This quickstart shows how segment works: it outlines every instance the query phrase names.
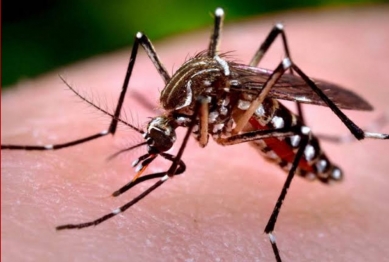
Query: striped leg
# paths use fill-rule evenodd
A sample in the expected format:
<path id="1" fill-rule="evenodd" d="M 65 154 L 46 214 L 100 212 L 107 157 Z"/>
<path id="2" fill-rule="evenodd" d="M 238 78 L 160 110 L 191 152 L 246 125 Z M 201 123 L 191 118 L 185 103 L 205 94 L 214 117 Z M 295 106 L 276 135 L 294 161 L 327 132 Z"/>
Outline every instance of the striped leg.
<path id="1" fill-rule="evenodd" d="M 101 217 L 95 220 L 87 222 L 76 224 L 68 224 L 57 226 L 55 230 L 74 229 L 80 229 L 88 227 L 95 226 L 113 217 L 125 211 L 137 203 L 163 184 L 163 183 L 167 181 L 169 177 L 168 172 L 162 172 L 160 173 L 156 173 L 144 176 L 130 183 L 118 190 L 113 193 L 113 195 L 117 196 L 138 184 L 147 180 L 156 178 L 160 178 L 158 181 L 142 193 L 129 202 L 124 205 Z M 174 175 L 178 175 L 183 173 L 186 168 L 184 163 L 181 159 L 179 161 Z M 163 153 L 162 156 L 168 160 L 174 162 L 176 158 L 169 154 Z"/>
<path id="2" fill-rule="evenodd" d="M 320 139 L 323 140 L 334 143 L 342 144 L 356 141 L 355 137 L 350 133 L 348 134 L 342 135 L 338 135 L 318 134 L 316 132 L 315 136 Z M 387 113 L 388 114 L 382 114 L 368 125 L 366 126 L 368 127 L 363 129 L 367 129 L 375 131 L 378 131 L 383 128 L 383 127 L 389 123 L 389 114 Z"/>
<path id="3" fill-rule="evenodd" d="M 242 143 L 252 141 L 259 140 L 271 137 L 285 137 L 289 136 L 298 135 L 301 137 L 301 141 L 286 180 L 284 184 L 275 206 L 266 226 L 264 231 L 269 237 L 273 250 L 275 257 L 277 261 L 281 261 L 281 259 L 274 235 L 273 233 L 278 216 L 282 205 L 295 174 L 298 167 L 299 163 L 303 156 L 306 147 L 311 136 L 311 133 L 309 128 L 305 126 L 293 126 L 278 129 L 268 130 L 261 130 L 249 132 L 231 136 L 226 138 L 220 138 L 216 141 L 223 145 L 230 145 Z"/>
<path id="4" fill-rule="evenodd" d="M 280 35 L 282 40 L 282 43 L 285 54 L 286 57 L 291 59 L 290 49 L 289 48 L 287 39 L 283 24 L 279 23 L 277 23 L 272 29 L 267 36 L 253 57 L 249 64 L 251 66 L 258 66 L 263 57 L 278 36 Z M 301 103 L 297 102 L 296 103 L 298 114 L 302 123 L 305 124 L 305 122 Z M 289 68 L 290 73 L 293 74 L 293 69 Z"/>

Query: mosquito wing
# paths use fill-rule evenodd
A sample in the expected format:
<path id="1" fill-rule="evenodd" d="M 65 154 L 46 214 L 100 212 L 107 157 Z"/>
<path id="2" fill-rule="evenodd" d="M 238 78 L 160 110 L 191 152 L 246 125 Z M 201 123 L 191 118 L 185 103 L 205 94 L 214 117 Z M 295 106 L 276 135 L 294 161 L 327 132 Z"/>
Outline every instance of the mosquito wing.
<path id="1" fill-rule="evenodd" d="M 289 74 L 284 74 L 270 91 L 269 93 L 269 97 L 283 100 L 296 101 L 302 103 L 312 104 L 316 105 L 327 106 L 323 100 L 305 83 L 303 79 L 298 76 Z M 325 81 L 313 79 L 318 88 L 322 90 L 325 95 L 340 108 L 345 109 L 369 111 L 373 110 L 373 107 L 364 99 L 355 93 L 337 85 Z M 232 67 L 239 80 L 239 87 L 235 88 L 250 93 L 255 93 L 262 88 L 272 71 L 260 68 L 252 67 L 236 64 Z"/>

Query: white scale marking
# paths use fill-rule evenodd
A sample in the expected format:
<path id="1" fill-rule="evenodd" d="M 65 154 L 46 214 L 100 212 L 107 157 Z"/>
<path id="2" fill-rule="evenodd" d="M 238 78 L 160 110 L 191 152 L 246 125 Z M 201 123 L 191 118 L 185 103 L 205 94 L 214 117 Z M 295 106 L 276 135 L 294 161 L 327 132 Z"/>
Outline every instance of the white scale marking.
<path id="1" fill-rule="evenodd" d="M 192 130 L 192 132 L 197 132 L 199 130 L 199 126 L 197 125 L 195 125 Z"/>
<path id="2" fill-rule="evenodd" d="M 277 23 L 276 26 L 277 29 L 281 30 L 285 29 L 284 28 L 283 24 L 279 23 Z"/>
<path id="3" fill-rule="evenodd" d="M 163 182 L 169 179 L 169 177 L 170 176 L 166 175 L 160 179 L 162 180 L 160 181 L 164 181 Z"/>
<path id="4" fill-rule="evenodd" d="M 340 169 L 336 168 L 332 171 L 331 177 L 335 180 L 340 180 L 342 176 L 342 171 Z"/>
<path id="5" fill-rule="evenodd" d="M 279 129 L 284 127 L 284 121 L 282 117 L 274 116 L 272 120 L 271 121 L 274 127 L 274 128 Z"/>
<path id="6" fill-rule="evenodd" d="M 219 17 L 225 16 L 224 15 L 224 10 L 221 8 L 217 8 L 215 12 L 215 15 Z"/>
<path id="7" fill-rule="evenodd" d="M 188 118 L 182 117 L 178 117 L 176 120 L 177 124 L 182 125 L 185 123 L 186 123 L 187 119 Z"/>
<path id="8" fill-rule="evenodd" d="M 311 161 L 314 158 L 315 154 L 315 150 L 313 146 L 308 144 L 305 148 L 304 153 L 305 157 L 307 161 Z"/>
<path id="9" fill-rule="evenodd" d="M 219 115 L 219 113 L 215 111 L 214 111 L 210 113 L 209 112 L 209 116 L 208 119 L 210 123 L 214 123 Z"/>
<path id="10" fill-rule="evenodd" d="M 256 109 L 255 113 L 257 116 L 262 117 L 265 115 L 265 111 L 263 106 L 262 104 Z"/>
<path id="11" fill-rule="evenodd" d="M 289 69 L 287 68 L 291 67 L 292 63 L 290 59 L 288 58 L 284 58 L 282 62 L 283 68 L 285 69 Z"/>
<path id="12" fill-rule="evenodd" d="M 313 100 L 306 98 L 308 97 L 302 96 L 298 96 L 294 98 L 297 99 L 295 100 L 302 102 L 310 102 Z"/>
<path id="13" fill-rule="evenodd" d="M 211 84 L 212 83 L 208 80 L 204 80 L 203 83 L 205 86 L 210 86 Z M 210 91 L 208 91 L 208 88 L 207 91 L 208 92 L 209 92 L 213 89 L 210 89 Z"/>
<path id="14" fill-rule="evenodd" d="M 224 106 L 220 107 L 219 111 L 221 115 L 227 115 L 228 111 L 229 110 L 225 107 Z"/>
<path id="15" fill-rule="evenodd" d="M 224 127 L 224 124 L 220 123 L 221 124 L 215 124 L 213 128 L 213 133 L 216 133 Z"/>
<path id="16" fill-rule="evenodd" d="M 122 212 L 120 208 L 118 208 L 114 210 L 111 212 L 116 215 Z"/>
<path id="17" fill-rule="evenodd" d="M 135 172 L 139 172 L 143 167 L 143 165 L 141 164 L 139 165 L 137 165 L 136 169 L 135 167 Z"/>
<path id="18" fill-rule="evenodd" d="M 239 81 L 234 79 L 235 80 L 230 80 L 230 85 L 233 86 L 239 86 L 240 84 L 240 82 Z"/>
<path id="19" fill-rule="evenodd" d="M 139 160 L 140 162 L 139 158 L 135 160 L 134 160 L 131 165 L 133 166 L 131 167 L 135 167 L 137 164 L 138 166 Z"/>
<path id="20" fill-rule="evenodd" d="M 215 56 L 214 58 L 222 67 L 224 71 L 224 75 L 227 76 L 231 75 L 230 74 L 230 70 L 227 62 L 219 57 L 220 56 Z"/>
<path id="21" fill-rule="evenodd" d="M 270 240 L 273 244 L 276 243 L 276 239 L 274 235 L 271 233 L 268 234 Z"/>
<path id="22" fill-rule="evenodd" d="M 299 144 L 301 140 L 301 137 L 299 135 L 295 135 L 290 137 L 291 143 L 291 144 L 293 147 L 297 147 Z"/>
<path id="23" fill-rule="evenodd" d="M 310 128 L 306 126 L 302 126 L 301 129 L 302 134 L 307 135 L 311 132 L 311 129 Z"/>
<path id="24" fill-rule="evenodd" d="M 186 88 L 186 97 L 184 103 L 182 105 L 178 105 L 176 108 L 176 109 L 180 109 L 189 105 L 192 101 L 192 91 L 191 86 L 192 82 L 190 79 L 185 86 Z"/>
<path id="25" fill-rule="evenodd" d="M 100 135 L 106 135 L 110 132 L 107 130 L 103 130 L 105 131 L 102 131 L 101 130 Z"/>
<path id="26" fill-rule="evenodd" d="M 387 135 L 378 133 L 368 132 L 364 132 L 365 139 L 366 138 L 380 139 L 384 139 L 387 138 Z"/>
<path id="27" fill-rule="evenodd" d="M 316 164 L 316 167 L 318 172 L 321 173 L 324 171 L 327 166 L 327 161 L 323 159 L 319 160 Z"/>
<path id="28" fill-rule="evenodd" d="M 239 109 L 244 110 L 246 110 L 250 107 L 251 103 L 251 102 L 239 99 L 238 104 L 239 105 L 237 105 Z"/>
<path id="29" fill-rule="evenodd" d="M 230 102 L 230 101 L 229 97 L 226 97 L 222 102 L 222 106 L 227 106 Z"/>

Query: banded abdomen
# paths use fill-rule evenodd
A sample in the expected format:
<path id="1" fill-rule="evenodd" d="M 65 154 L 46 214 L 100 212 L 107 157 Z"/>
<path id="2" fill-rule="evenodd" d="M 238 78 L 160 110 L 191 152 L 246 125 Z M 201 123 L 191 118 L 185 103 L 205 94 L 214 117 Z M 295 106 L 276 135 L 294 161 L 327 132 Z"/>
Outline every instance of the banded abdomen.
<path id="1" fill-rule="evenodd" d="M 316 178 L 325 183 L 332 181 L 336 181 L 342 179 L 342 171 L 336 166 L 332 164 L 321 148 L 318 139 L 313 136 L 311 136 L 305 149 L 303 157 L 299 163 L 296 173 L 308 179 L 314 179 Z M 256 110 L 254 115 L 250 118 L 249 123 L 246 127 L 246 131 L 266 129 L 274 129 L 293 126 L 303 126 L 298 117 L 284 106 L 276 99 L 266 98 L 261 106 Z M 258 148 L 262 155 L 268 160 L 277 164 L 286 171 L 290 170 L 293 161 L 301 142 L 301 135 L 295 135 L 290 137 L 280 138 L 275 137 L 251 142 L 254 147 Z"/>

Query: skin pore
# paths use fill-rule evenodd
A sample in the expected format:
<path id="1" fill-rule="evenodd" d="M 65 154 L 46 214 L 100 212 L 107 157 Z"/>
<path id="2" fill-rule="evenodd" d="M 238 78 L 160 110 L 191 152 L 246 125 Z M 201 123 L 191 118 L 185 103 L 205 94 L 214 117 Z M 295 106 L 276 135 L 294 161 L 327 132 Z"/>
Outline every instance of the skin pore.
<path id="1" fill-rule="evenodd" d="M 116 198 L 109 195 L 133 178 L 134 172 L 130 164 L 145 151 L 138 149 L 110 161 L 106 160 L 111 154 L 127 146 L 142 142 L 142 136 L 121 126 L 113 138 L 109 136 L 71 148 L 49 152 L 2 151 L 2 258 L 6 261 L 268 261 L 274 260 L 268 237 L 262 233 L 286 177 L 278 167 L 265 162 L 251 146 L 245 144 L 223 148 L 212 141 L 203 150 L 192 138 L 183 157 L 188 171 L 167 182 L 149 196 L 127 211 L 94 228 L 56 232 L 55 227 L 62 224 L 84 222 L 96 219 L 129 201 L 147 188 L 151 183 L 145 183 Z M 365 141 L 341 145 L 322 143 L 330 159 L 341 167 L 346 175 L 343 182 L 329 186 L 295 177 L 283 206 L 274 232 L 283 261 L 365 261 L 388 257 L 389 208 L 385 201 L 389 198 L 388 160 L 388 141 Z M 387 7 L 348 10 L 296 12 L 228 24 L 228 11 L 220 51 L 233 51 L 232 58 L 243 63 L 247 63 L 275 22 L 284 22 L 292 56 L 296 64 L 310 76 L 335 82 L 352 90 L 368 100 L 377 110 L 371 113 L 344 111 L 359 125 L 364 127 L 380 114 L 388 110 L 389 88 L 389 48 L 389 19 Z M 107 129 L 110 118 L 86 105 L 65 88 L 58 75 L 59 73 L 74 87 L 101 106 L 113 111 L 121 86 L 131 49 L 94 58 L 47 74 L 38 78 L 20 82 L 16 88 L 2 92 L 2 144 L 50 144 L 77 139 Z M 125 103 L 128 121 L 141 127 L 153 116 L 162 113 L 158 108 L 158 96 L 163 87 L 163 82 L 141 47 Z M 204 30 L 155 43 L 156 50 L 169 72 L 174 72 L 184 60 L 207 47 L 210 30 Z M 315 106 L 304 106 L 307 123 L 315 133 L 344 134 L 348 132 L 329 109 Z M 279 39 L 259 66 L 273 69 L 284 55 Z M 149 173 L 166 170 L 166 162 L 158 161 L 148 168 Z M 177 152 L 185 130 L 180 130 L 173 152 Z M 152 110 L 139 101 L 140 95 L 153 105 Z M 387 125 L 382 132 L 389 132 Z"/>

